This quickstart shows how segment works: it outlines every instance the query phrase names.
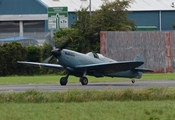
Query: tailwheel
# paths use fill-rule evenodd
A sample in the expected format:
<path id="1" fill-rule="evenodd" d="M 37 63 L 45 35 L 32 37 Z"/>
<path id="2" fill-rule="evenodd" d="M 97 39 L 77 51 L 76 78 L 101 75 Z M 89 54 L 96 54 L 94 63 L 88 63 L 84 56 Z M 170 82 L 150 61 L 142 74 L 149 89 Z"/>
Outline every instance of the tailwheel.
<path id="1" fill-rule="evenodd" d="M 67 84 L 68 80 L 67 82 L 67 77 L 62 77 L 60 80 L 60 85 L 62 85 L 62 86 Z"/>
<path id="2" fill-rule="evenodd" d="M 133 79 L 130 81 L 133 83 L 135 83 L 135 80 Z"/>
<path id="3" fill-rule="evenodd" d="M 88 84 L 88 80 L 87 77 L 82 77 L 81 76 L 80 81 L 82 85 L 87 85 Z"/>

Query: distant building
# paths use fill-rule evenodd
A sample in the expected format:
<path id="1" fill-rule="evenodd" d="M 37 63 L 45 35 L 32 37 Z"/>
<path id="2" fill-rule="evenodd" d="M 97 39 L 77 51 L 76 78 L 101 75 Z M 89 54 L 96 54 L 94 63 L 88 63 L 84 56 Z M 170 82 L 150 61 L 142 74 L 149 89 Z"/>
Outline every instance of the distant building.
<path id="1" fill-rule="evenodd" d="M 81 6 L 84 7 L 88 7 L 90 3 L 88 2 L 91 1 L 91 11 L 94 11 L 98 9 L 103 4 L 104 0 L 0 0 L 0 33 L 19 33 L 19 36 L 23 36 L 25 32 L 35 32 L 39 33 L 44 32 L 49 32 L 48 27 L 48 23 L 47 8 L 50 7 L 56 7 L 67 6 L 68 8 L 68 27 L 72 27 L 71 26 L 77 19 L 77 17 L 75 13 Z M 175 9 L 174 2 L 171 1 L 173 0 L 133 0 L 133 2 L 128 10 L 130 11 L 128 18 L 136 21 L 137 26 L 155 26 L 158 30 L 162 31 L 163 30 L 173 30 L 172 26 L 175 21 Z"/>

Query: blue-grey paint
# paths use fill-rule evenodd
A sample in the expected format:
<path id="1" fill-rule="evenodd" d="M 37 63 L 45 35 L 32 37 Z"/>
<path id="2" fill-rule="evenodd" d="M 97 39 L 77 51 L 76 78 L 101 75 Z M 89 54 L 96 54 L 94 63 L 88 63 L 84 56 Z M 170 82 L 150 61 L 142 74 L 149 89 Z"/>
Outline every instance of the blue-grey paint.
<path id="1" fill-rule="evenodd" d="M 132 20 L 135 20 L 137 26 L 156 26 L 159 31 L 160 29 L 160 22 L 161 24 L 161 30 L 173 30 L 173 28 L 172 27 L 175 22 L 175 10 L 173 11 L 161 11 L 161 17 L 160 15 L 160 11 L 136 11 L 129 13 L 129 14 L 128 18 Z"/>
<path id="2" fill-rule="evenodd" d="M 133 12 L 131 12 L 128 17 L 130 19 L 135 21 L 137 26 L 156 26 L 159 30 L 159 12 L 153 11 L 137 11 L 137 12 L 135 11 Z"/>
<path id="3" fill-rule="evenodd" d="M 163 11 L 162 14 L 162 30 L 173 30 L 173 27 L 172 27 L 175 22 L 175 11 Z"/>
<path id="4" fill-rule="evenodd" d="M 68 15 L 68 19 L 69 23 L 68 21 L 68 27 L 72 27 L 70 26 L 75 23 L 76 20 L 77 22 L 77 17 L 75 12 L 69 12 Z"/>
<path id="5" fill-rule="evenodd" d="M 40 3 L 35 0 L 0 0 L 0 15 L 13 14 L 43 14 L 47 13 L 47 9 L 43 7 L 44 6 L 40 4 Z"/>

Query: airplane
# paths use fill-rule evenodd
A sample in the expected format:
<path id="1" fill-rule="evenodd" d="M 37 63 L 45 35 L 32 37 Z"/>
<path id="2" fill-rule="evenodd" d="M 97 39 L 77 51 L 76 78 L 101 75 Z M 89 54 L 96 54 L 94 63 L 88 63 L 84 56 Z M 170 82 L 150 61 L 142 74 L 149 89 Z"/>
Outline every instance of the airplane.
<path id="1" fill-rule="evenodd" d="M 133 78 L 138 78 L 139 80 L 142 76 L 142 72 L 153 72 L 155 71 L 149 69 L 143 68 L 143 66 L 144 62 L 143 62 L 141 54 L 138 54 L 136 58 L 132 61 L 117 61 L 110 58 L 106 57 L 99 53 L 88 52 L 86 54 L 67 49 L 64 49 L 67 45 L 70 42 L 67 42 L 59 48 L 56 48 L 53 42 L 54 41 L 50 41 L 51 47 L 52 45 L 52 49 L 51 51 L 52 55 L 41 63 L 37 62 L 17 61 L 18 63 L 23 64 L 32 65 L 34 66 L 47 68 L 61 70 L 63 71 L 66 70 L 66 76 L 61 78 L 60 81 L 60 85 L 64 86 L 65 85 L 67 84 L 69 75 L 74 75 L 72 76 L 80 77 L 79 81 L 80 81 L 82 85 L 87 85 L 88 83 L 88 79 L 86 75 L 98 77 L 105 77 L 103 76 L 112 77 L 116 77 L 131 78 L 131 82 L 135 84 L 135 79 Z M 58 64 L 51 64 L 47 62 L 52 59 L 52 56 L 56 58 Z"/>

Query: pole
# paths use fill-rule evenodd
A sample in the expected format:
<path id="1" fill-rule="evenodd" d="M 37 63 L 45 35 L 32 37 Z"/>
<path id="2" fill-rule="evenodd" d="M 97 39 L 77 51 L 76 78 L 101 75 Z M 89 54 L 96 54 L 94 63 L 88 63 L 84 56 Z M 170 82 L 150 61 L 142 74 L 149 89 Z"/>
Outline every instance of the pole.
<path id="1" fill-rule="evenodd" d="M 89 0 L 89 7 L 90 17 L 91 15 L 91 0 Z"/>
<path id="2" fill-rule="evenodd" d="M 161 15 L 161 9 L 159 12 L 159 20 L 160 32 L 162 29 L 162 24 L 161 21 L 162 23 L 161 18 L 162 20 Z"/>

